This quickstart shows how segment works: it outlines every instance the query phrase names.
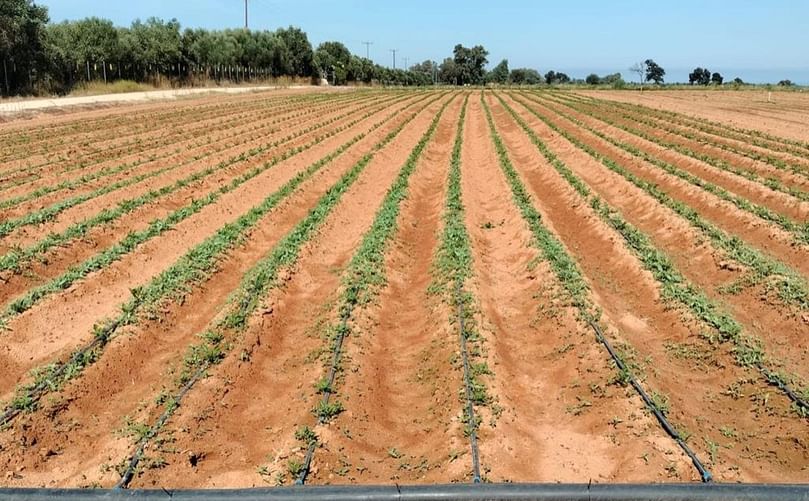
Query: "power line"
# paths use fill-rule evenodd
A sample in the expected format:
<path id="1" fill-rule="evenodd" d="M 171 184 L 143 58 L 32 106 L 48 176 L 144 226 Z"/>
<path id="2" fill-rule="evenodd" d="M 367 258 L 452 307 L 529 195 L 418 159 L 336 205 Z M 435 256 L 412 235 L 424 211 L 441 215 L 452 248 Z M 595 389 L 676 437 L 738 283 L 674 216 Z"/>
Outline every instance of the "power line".
<path id="1" fill-rule="evenodd" d="M 369 49 L 371 44 L 372 46 L 374 42 L 370 41 L 363 41 L 362 44 L 364 44 L 366 47 L 366 59 L 370 59 L 369 54 Z"/>
<path id="2" fill-rule="evenodd" d="M 393 68 L 395 71 L 396 67 L 396 54 L 398 51 L 398 49 L 390 49 L 393 55 Z"/>

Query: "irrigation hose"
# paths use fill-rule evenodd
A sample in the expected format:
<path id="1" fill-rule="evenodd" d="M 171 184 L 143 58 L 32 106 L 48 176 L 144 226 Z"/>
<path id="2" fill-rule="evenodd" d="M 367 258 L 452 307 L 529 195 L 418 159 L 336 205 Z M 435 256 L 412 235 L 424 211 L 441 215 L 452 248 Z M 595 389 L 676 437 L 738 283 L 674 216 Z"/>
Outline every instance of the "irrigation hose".
<path id="1" fill-rule="evenodd" d="M 340 360 L 342 347 L 348 327 L 348 321 L 353 311 L 353 303 L 349 303 L 341 316 L 340 325 L 336 339 L 335 339 L 331 365 L 327 379 L 327 383 L 321 401 L 322 406 L 328 405 L 331 396 L 333 392 L 332 390 L 338 369 Z M 305 484 L 306 479 L 309 473 L 317 444 L 317 440 L 311 440 L 308 446 L 303 465 L 298 477 L 295 481 L 295 485 L 301 486 Z M 323 415 L 318 416 L 318 424 L 326 423 Z"/>
<path id="2" fill-rule="evenodd" d="M 619 370 L 628 376 L 630 383 L 642 399 L 651 412 L 653 413 L 662 427 L 679 446 L 690 459 L 701 477 L 702 482 L 707 483 L 714 481 L 712 475 L 704 466 L 692 449 L 689 447 L 663 414 L 657 407 L 635 377 L 627 368 L 597 324 L 592 320 L 587 321 L 594 331 L 599 342 L 601 342 L 605 347 Z"/>
<path id="3" fill-rule="evenodd" d="M 456 301 L 458 318 L 461 353 L 463 363 L 465 396 L 466 400 L 466 406 L 465 410 L 468 424 L 473 470 L 473 483 L 480 483 L 481 479 L 479 459 L 479 451 L 477 437 L 477 424 L 474 409 L 470 377 L 470 367 L 466 342 L 466 335 L 464 319 L 463 301 L 461 295 L 461 279 L 456 280 Z"/>
<path id="4" fill-rule="evenodd" d="M 38 403 L 42 396 L 50 390 L 51 390 L 58 380 L 63 377 L 67 369 L 86 357 L 94 350 L 107 344 L 124 321 L 120 316 L 118 319 L 104 327 L 101 331 L 97 332 L 93 340 L 78 351 L 68 360 L 55 369 L 50 378 L 45 379 L 41 381 L 27 391 L 24 396 L 24 400 L 30 405 Z M 13 405 L 9 405 L 0 416 L 0 428 L 6 425 L 17 416 L 26 409 Z M 137 308 L 141 299 L 135 294 L 133 303 Z"/>
<path id="5" fill-rule="evenodd" d="M 175 396 L 173 401 L 174 405 L 166 408 L 160 417 L 141 440 L 133 454 L 131 455 L 127 464 L 127 468 L 116 485 L 114 486 L 114 490 L 118 490 L 127 489 L 134 477 L 137 471 L 139 463 L 143 459 L 147 446 L 169 419 L 180 402 L 198 380 L 202 378 L 206 371 L 210 366 L 209 362 L 200 367 L 194 375 L 182 388 Z"/>

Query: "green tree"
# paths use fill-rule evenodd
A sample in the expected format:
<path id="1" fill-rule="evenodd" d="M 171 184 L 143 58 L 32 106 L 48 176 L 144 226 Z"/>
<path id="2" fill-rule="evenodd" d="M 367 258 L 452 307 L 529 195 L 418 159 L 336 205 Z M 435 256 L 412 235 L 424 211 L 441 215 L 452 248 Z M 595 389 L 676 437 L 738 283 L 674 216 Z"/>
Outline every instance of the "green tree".
<path id="1" fill-rule="evenodd" d="M 5 94 L 14 94 L 26 89 L 30 92 L 33 81 L 28 81 L 32 74 L 44 73 L 50 69 L 50 62 L 48 58 L 46 26 L 49 20 L 47 8 L 42 6 L 35 5 L 33 0 L 0 0 L 0 60 L 0 64 L 5 64 L 5 68 L 0 67 L 0 82 Z"/>
<path id="2" fill-rule="evenodd" d="M 467 48 L 460 44 L 454 47 L 454 61 L 456 69 L 456 85 L 465 85 L 469 84 L 476 85 L 484 84 L 485 71 L 485 67 L 488 62 L 487 58 L 488 52 L 483 46 L 477 45 L 471 48 Z"/>
<path id="3" fill-rule="evenodd" d="M 592 85 L 597 85 L 601 83 L 601 78 L 596 74 L 591 74 L 587 76 L 585 80 L 587 84 Z"/>
<path id="4" fill-rule="evenodd" d="M 696 67 L 689 75 L 689 83 L 692 85 L 696 84 L 708 86 L 711 81 L 711 73 L 708 69 L 700 67 Z"/>
<path id="5" fill-rule="evenodd" d="M 724 79 L 723 78 L 721 74 L 717 72 L 714 72 L 711 77 L 711 82 L 716 85 L 722 85 Z"/>
<path id="6" fill-rule="evenodd" d="M 514 85 L 537 85 L 542 83 L 542 78 L 538 71 L 534 69 L 524 68 L 516 68 L 511 71 L 509 79 Z"/>
<path id="7" fill-rule="evenodd" d="M 459 78 L 459 69 L 455 62 L 455 60 L 451 58 L 445 58 L 439 67 L 438 75 L 439 81 L 445 84 L 455 85 L 458 84 Z"/>
<path id="8" fill-rule="evenodd" d="M 313 75 L 314 67 L 313 59 L 314 55 L 313 50 L 306 33 L 299 28 L 291 26 L 285 29 L 278 29 L 276 34 L 283 42 L 287 52 L 286 59 L 288 63 L 289 74 L 293 76 L 308 77 Z"/>
<path id="9" fill-rule="evenodd" d="M 135 20 L 128 31 L 123 32 L 121 43 L 123 53 L 128 55 L 131 62 L 142 67 L 151 67 L 153 71 L 167 71 L 169 66 L 180 61 L 182 50 L 179 22 L 175 19 L 168 21 L 153 17 L 151 17 L 144 22 L 140 20 Z"/>
<path id="10" fill-rule="evenodd" d="M 507 83 L 509 79 L 509 73 L 508 60 L 504 58 L 500 63 L 491 70 L 487 76 L 487 81 L 503 85 Z"/>
<path id="11" fill-rule="evenodd" d="M 557 82 L 557 79 L 556 72 L 552 70 L 551 70 L 546 73 L 544 77 L 545 81 L 548 85 L 552 85 Z"/>
<path id="12" fill-rule="evenodd" d="M 409 70 L 416 74 L 418 78 L 431 84 L 433 83 L 433 79 L 437 77 L 439 70 L 439 65 L 434 61 L 430 60 L 426 60 L 421 63 L 418 63 L 412 66 Z"/>
<path id="13" fill-rule="evenodd" d="M 647 59 L 644 63 L 646 67 L 646 81 L 654 81 L 658 85 L 664 83 L 665 70 L 654 61 L 651 59 Z"/>
<path id="14" fill-rule="evenodd" d="M 351 53 L 344 44 L 334 41 L 328 41 L 320 44 L 314 53 L 314 64 L 322 78 L 326 78 L 335 85 L 344 85 L 347 81 L 348 69 L 351 59 Z"/>

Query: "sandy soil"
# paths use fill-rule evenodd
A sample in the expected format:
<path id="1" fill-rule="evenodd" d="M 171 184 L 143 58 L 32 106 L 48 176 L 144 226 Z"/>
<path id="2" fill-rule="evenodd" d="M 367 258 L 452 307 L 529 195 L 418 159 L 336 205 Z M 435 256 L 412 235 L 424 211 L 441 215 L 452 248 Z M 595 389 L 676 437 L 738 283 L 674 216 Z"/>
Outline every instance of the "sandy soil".
<path id="1" fill-rule="evenodd" d="M 579 91 L 584 95 L 633 103 L 673 111 L 739 127 L 764 131 L 771 134 L 802 141 L 809 141 L 809 94 L 802 92 L 785 92 L 773 91 L 770 96 L 767 90 L 745 91 L 726 91 L 716 92 L 697 90 L 684 90 L 682 91 L 657 91 L 641 93 L 618 91 Z"/>
<path id="2" fill-rule="evenodd" d="M 221 258 L 215 271 L 153 315 L 125 328 L 72 379 L 0 429 L 0 486 L 110 487 L 120 478 L 116 469 L 132 451 L 140 423 L 153 423 L 162 409 L 161 396 L 174 391 L 188 350 L 230 307 L 229 299 L 247 272 L 294 228 L 338 179 L 400 125 L 405 126 L 378 152 L 301 250 L 297 264 L 280 272 L 280 280 L 251 316 L 244 331 L 228 331 L 224 359 L 193 387 L 150 446 L 133 488 L 244 487 L 289 484 L 304 451 L 294 432 L 309 425 L 319 437 L 308 484 L 469 482 L 471 449 L 463 426 L 463 384 L 457 328 L 447 299 L 431 290 L 442 229 L 450 159 L 464 95 L 469 95 L 461 155 L 462 196 L 473 261 L 468 288 L 481 341 L 477 357 L 491 372 L 481 377 L 493 401 L 478 408 L 480 456 L 484 478 L 494 482 L 698 482 L 696 470 L 631 388 L 618 384 L 611 359 L 573 306 L 551 264 L 544 259 L 503 175 L 478 91 L 451 92 L 368 91 L 341 93 L 292 89 L 91 108 L 74 107 L 12 118 L 0 125 L 0 203 L 24 195 L 32 198 L 0 209 L 0 224 L 145 173 L 146 179 L 91 197 L 38 224 L 25 224 L 0 239 L 0 256 L 30 246 L 152 190 L 159 190 L 212 166 L 214 171 L 28 261 L 18 270 L 0 271 L 0 303 L 4 310 L 13 299 L 58 277 L 151 223 L 203 198 L 278 156 L 283 159 L 165 232 L 9 318 L 0 335 L 0 398 L 6 407 L 18 385 L 33 381 L 32 370 L 60 361 L 93 338 L 93 326 L 117 314 L 134 287 L 143 286 L 224 225 L 241 217 L 303 170 L 361 133 L 366 135 L 287 195 Z M 752 93 L 584 93 L 675 111 L 682 115 L 649 114 L 661 127 L 640 123 L 642 111 L 627 111 L 608 104 L 567 106 L 561 96 L 497 92 L 561 162 L 670 258 L 679 272 L 759 339 L 773 367 L 807 379 L 809 311 L 787 306 L 762 284 L 727 295 L 720 291 L 746 271 L 694 226 L 560 135 L 529 111 L 533 110 L 586 146 L 699 213 L 702 218 L 809 279 L 809 250 L 788 231 L 655 166 L 648 158 L 659 159 L 799 224 L 807 224 L 809 203 L 766 186 L 766 177 L 803 191 L 809 178 L 801 170 L 809 160 L 796 140 L 807 140 L 809 100 L 797 93 L 777 93 L 775 105 Z M 506 152 L 544 224 L 581 269 L 609 339 L 624 354 L 647 390 L 666 403 L 667 415 L 719 482 L 806 482 L 809 460 L 806 421 L 795 412 L 788 398 L 753 369 L 739 366 L 730 346 L 710 339 L 710 328 L 682 307 L 662 299 L 660 285 L 617 232 L 604 222 L 547 160 L 490 90 L 483 94 Z M 449 103 L 415 168 L 389 244 L 379 257 L 386 275 L 374 300 L 355 309 L 335 392 L 345 409 L 327 424 L 318 424 L 312 412 L 330 355 L 329 331 L 346 278 L 345 271 L 401 166 L 444 103 Z M 692 115 L 779 136 L 767 138 L 746 131 L 691 133 Z M 699 152 L 700 161 L 618 128 L 632 127 Z M 644 152 L 646 159 L 631 155 L 561 116 L 560 112 Z M 713 158 L 760 176 L 758 182 L 710 165 Z M 34 191 L 63 182 L 75 183 L 47 194 Z M 776 168 L 772 158 L 793 167 Z"/>

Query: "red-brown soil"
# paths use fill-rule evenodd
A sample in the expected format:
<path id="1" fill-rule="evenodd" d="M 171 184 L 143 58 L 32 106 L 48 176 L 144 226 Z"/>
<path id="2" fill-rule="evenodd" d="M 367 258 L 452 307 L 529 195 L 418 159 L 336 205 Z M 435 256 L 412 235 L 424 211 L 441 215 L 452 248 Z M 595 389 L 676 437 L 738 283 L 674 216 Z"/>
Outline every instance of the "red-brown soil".
<path id="1" fill-rule="evenodd" d="M 2 200 L 127 162 L 141 162 L 125 171 L 0 210 L 0 222 L 132 176 L 173 165 L 169 171 L 70 208 L 44 224 L 24 226 L 0 240 L 0 252 L 31 244 L 126 200 L 242 154 L 246 157 L 25 264 L 21 273 L 0 275 L 0 301 L 3 305 L 173 211 L 220 188 L 252 168 L 372 113 L 366 118 L 277 164 L 108 266 L 39 301 L 0 330 L 0 401 L 8 405 L 17 386 L 34 380 L 29 371 L 59 361 L 93 338 L 93 326 L 117 315 L 135 287 L 144 285 L 226 224 L 236 220 L 306 168 L 360 133 L 368 134 L 314 174 L 262 218 L 201 283 L 191 284 L 181 301 L 170 300 L 152 317 L 121 329 L 90 365 L 0 429 L 0 487 L 111 487 L 120 479 L 117 469 L 133 451 L 138 424 L 154 423 L 163 408 L 159 397 L 174 392 L 188 349 L 233 307 L 228 300 L 247 272 L 304 218 L 333 184 L 412 114 L 416 116 L 375 156 L 303 247 L 295 264 L 283 270 L 242 331 L 228 331 L 224 358 L 193 386 L 151 445 L 131 488 L 228 488 L 289 484 L 305 451 L 294 432 L 309 425 L 319 438 L 307 484 L 373 484 L 469 482 L 472 450 L 462 422 L 465 402 L 458 330 L 449 296 L 435 290 L 437 249 L 442 236 L 450 160 L 464 96 L 469 95 L 461 154 L 462 199 L 473 264 L 465 288 L 472 298 L 473 324 L 482 339 L 473 361 L 486 364 L 492 373 L 480 376 L 492 401 L 474 408 L 482 419 L 478 432 L 482 475 L 491 482 L 699 482 L 695 468 L 630 387 L 621 385 L 610 357 L 570 300 L 559 277 L 539 249 L 501 169 L 478 89 L 451 93 L 427 105 L 436 92 L 359 91 L 306 96 L 290 91 L 73 110 L 0 123 L 0 193 Z M 785 395 L 754 370 L 737 364 L 730 343 L 712 342 L 709 328 L 682 306 L 661 297 L 660 284 L 616 233 L 547 161 L 491 91 L 483 93 L 508 156 L 546 226 L 581 270 L 606 333 L 649 393 L 665 404 L 667 416 L 719 482 L 806 482 L 809 454 L 806 425 Z M 517 101 L 523 102 L 580 141 L 697 211 L 701 217 L 809 278 L 809 252 L 786 231 L 630 155 L 561 117 L 558 111 L 775 212 L 805 224 L 808 204 L 606 125 L 602 117 L 653 133 L 610 107 L 572 110 L 554 98 L 497 91 L 547 146 L 591 190 L 667 255 L 678 271 L 760 340 L 771 367 L 809 379 L 809 311 L 785 304 L 761 284 L 728 295 L 719 291 L 745 272 L 691 224 L 555 132 Z M 318 424 L 312 411 L 320 397 L 316 385 L 331 364 L 331 333 L 350 262 L 401 167 L 444 103 L 448 104 L 411 177 L 392 237 L 381 257 L 386 279 L 371 302 L 354 309 L 334 396 L 345 408 L 327 424 Z M 796 93 L 776 93 L 775 105 L 753 93 L 648 92 L 643 94 L 596 92 L 587 95 L 651 105 L 796 140 L 809 140 L 808 100 Z M 800 187 L 799 177 L 698 141 L 679 139 L 682 144 Z M 252 156 L 248 151 L 319 124 L 324 126 Z M 743 141 L 716 138 L 716 143 L 745 148 Z"/>

